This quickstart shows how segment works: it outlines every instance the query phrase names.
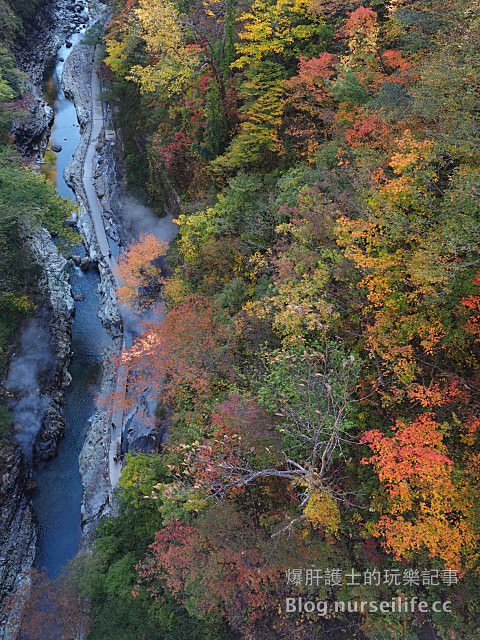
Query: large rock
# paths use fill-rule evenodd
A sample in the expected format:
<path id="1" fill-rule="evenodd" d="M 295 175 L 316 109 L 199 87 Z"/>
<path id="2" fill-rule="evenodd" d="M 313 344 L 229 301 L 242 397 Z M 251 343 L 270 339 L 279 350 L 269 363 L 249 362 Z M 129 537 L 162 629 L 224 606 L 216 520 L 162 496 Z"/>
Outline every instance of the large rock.
<path id="1" fill-rule="evenodd" d="M 114 499 L 109 476 L 110 416 L 109 410 L 100 410 L 92 418 L 89 424 L 83 447 L 79 457 L 80 472 L 82 477 L 83 492 L 82 505 L 82 548 L 88 547 L 95 527 L 100 519 L 105 516 L 114 515 Z M 115 370 L 114 361 L 120 355 L 123 341 L 122 337 L 118 337 L 113 340 L 113 346 L 106 351 L 103 363 L 102 379 L 100 393 L 105 394 L 110 393 L 115 384 Z"/>
<path id="2" fill-rule="evenodd" d="M 18 145 L 25 151 L 31 150 L 34 144 L 37 148 L 39 142 L 47 136 L 53 122 L 54 114 L 53 110 L 38 93 L 33 87 L 24 96 L 25 111 L 28 115 L 13 123 L 12 131 L 15 136 Z"/>

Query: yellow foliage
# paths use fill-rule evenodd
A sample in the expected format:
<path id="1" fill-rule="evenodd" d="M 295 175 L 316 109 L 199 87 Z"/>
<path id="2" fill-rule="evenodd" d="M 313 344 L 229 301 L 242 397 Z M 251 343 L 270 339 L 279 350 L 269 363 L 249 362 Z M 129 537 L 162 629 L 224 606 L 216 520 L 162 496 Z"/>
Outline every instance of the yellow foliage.
<path id="1" fill-rule="evenodd" d="M 327 536 L 332 535 L 337 536 L 340 524 L 340 515 L 337 503 L 333 497 L 324 488 L 313 492 L 304 510 L 304 514 L 308 522 L 316 529 L 322 530 Z"/>
<path id="2" fill-rule="evenodd" d="M 239 19 L 245 25 L 240 34 L 240 41 L 237 45 L 237 51 L 241 56 L 231 65 L 235 68 L 242 69 L 271 55 L 281 55 L 298 40 L 305 40 L 321 33 L 321 21 L 319 17 L 313 14 L 310 0 L 277 0 L 274 4 L 266 3 L 262 0 L 255 0 L 250 11 L 241 15 Z"/>
<path id="3" fill-rule="evenodd" d="M 148 54 L 152 62 L 144 66 L 136 65 L 131 68 L 130 74 L 127 78 L 139 84 L 142 92 L 147 93 L 161 89 L 171 96 L 181 92 L 186 82 L 190 77 L 198 63 L 198 55 L 195 49 L 186 45 L 184 41 L 184 30 L 178 13 L 173 3 L 168 0 L 157 2 L 150 0 L 139 0 L 138 6 L 134 10 L 134 16 L 137 22 L 139 35 L 144 40 Z"/>

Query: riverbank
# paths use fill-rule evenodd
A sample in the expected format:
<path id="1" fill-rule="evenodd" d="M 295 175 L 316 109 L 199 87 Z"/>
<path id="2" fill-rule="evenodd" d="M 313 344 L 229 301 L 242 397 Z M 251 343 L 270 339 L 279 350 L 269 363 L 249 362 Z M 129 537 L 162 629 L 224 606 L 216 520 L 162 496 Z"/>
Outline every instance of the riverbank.
<path id="1" fill-rule="evenodd" d="M 107 217 L 120 198 L 117 188 L 115 159 L 108 149 L 105 134 L 103 108 L 97 74 L 100 58 L 100 48 L 87 44 L 79 44 L 74 49 L 65 67 L 63 78 L 64 91 L 72 100 L 76 107 L 81 130 L 80 144 L 66 173 L 67 180 L 75 192 L 78 200 L 78 227 L 82 234 L 90 256 L 98 265 L 100 276 L 99 292 L 101 296 L 100 318 L 112 337 L 112 346 L 104 356 L 102 380 L 99 395 L 107 394 L 117 382 L 113 361 L 120 356 L 123 348 L 122 322 L 116 302 L 115 259 L 112 255 L 112 250 L 118 238 L 112 219 Z M 120 465 L 115 461 L 115 472 L 112 477 L 112 461 L 111 450 L 118 445 L 111 441 L 111 412 L 108 408 L 97 410 L 89 425 L 79 461 L 83 487 L 82 512 L 82 544 L 86 545 L 91 532 L 100 518 L 113 512 L 113 489 L 118 479 Z M 110 175 L 108 193 L 105 178 Z M 115 417 L 119 425 L 122 418 Z M 111 247 L 106 231 L 110 234 Z M 121 438 L 119 428 L 116 437 Z"/>

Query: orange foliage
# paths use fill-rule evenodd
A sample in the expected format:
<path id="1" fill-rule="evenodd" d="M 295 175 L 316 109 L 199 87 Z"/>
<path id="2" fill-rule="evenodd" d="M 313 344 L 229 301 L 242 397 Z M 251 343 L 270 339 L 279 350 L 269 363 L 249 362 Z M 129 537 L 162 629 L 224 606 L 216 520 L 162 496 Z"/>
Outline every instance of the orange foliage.
<path id="1" fill-rule="evenodd" d="M 362 284 L 365 288 L 369 305 L 364 309 L 370 320 L 366 332 L 370 353 L 379 356 L 386 372 L 393 372 L 403 385 L 411 385 L 418 373 L 418 359 L 433 356 L 442 349 L 445 332 L 441 306 L 436 303 L 442 286 L 447 286 L 448 264 L 440 271 L 437 265 L 433 266 L 429 250 L 418 250 L 423 241 L 424 219 L 431 214 L 428 205 L 428 183 L 434 179 L 432 164 L 434 157 L 431 141 L 417 141 L 409 130 L 405 130 L 400 138 L 396 140 L 396 148 L 388 160 L 391 170 L 389 178 L 384 172 L 380 180 L 378 173 L 367 203 L 369 212 L 364 218 L 350 219 L 342 215 L 337 228 L 339 244 L 345 247 L 345 254 L 363 274 Z M 409 211 L 407 223 L 405 210 Z"/>
<path id="2" fill-rule="evenodd" d="M 148 234 L 141 234 L 139 239 L 126 250 L 118 259 L 118 266 L 114 273 L 121 282 L 117 292 L 119 302 L 132 306 L 138 303 L 140 297 L 145 298 L 146 290 L 152 283 L 158 280 L 161 272 L 159 268 L 152 263 L 160 257 L 166 254 L 168 244 L 157 239 L 153 233 Z"/>
<path id="3" fill-rule="evenodd" d="M 469 399 L 469 392 L 465 389 L 461 389 L 458 380 L 449 384 L 444 380 L 440 381 L 434 381 L 428 386 L 418 384 L 414 384 L 408 391 L 408 397 L 412 400 L 417 401 L 424 408 L 434 409 L 436 407 L 448 406 L 453 403 L 467 403 Z"/>
<path id="4" fill-rule="evenodd" d="M 231 330 L 222 320 L 221 312 L 213 301 L 196 295 L 189 295 L 183 302 L 167 313 L 164 317 L 159 314 L 156 319 L 143 324 L 144 332 L 135 342 L 132 348 L 121 357 L 128 369 L 130 394 L 126 404 L 135 404 L 134 393 L 146 387 L 164 398 L 180 397 L 186 395 L 197 401 L 212 392 L 212 385 L 222 377 L 232 375 L 229 345 Z"/>
<path id="5" fill-rule="evenodd" d="M 369 459 L 363 459 L 362 464 L 372 464 L 387 493 L 387 514 L 381 515 L 377 524 L 372 527 L 372 534 L 383 539 L 383 546 L 398 558 L 411 559 L 413 553 L 426 549 L 430 556 L 441 558 L 447 567 L 462 570 L 473 552 L 474 538 L 465 519 L 464 509 L 459 502 L 452 475 L 453 461 L 448 457 L 440 427 L 431 413 L 421 415 L 411 423 L 397 422 L 392 436 L 387 436 L 376 430 L 366 432 L 360 442 L 368 445 L 374 453 Z"/>

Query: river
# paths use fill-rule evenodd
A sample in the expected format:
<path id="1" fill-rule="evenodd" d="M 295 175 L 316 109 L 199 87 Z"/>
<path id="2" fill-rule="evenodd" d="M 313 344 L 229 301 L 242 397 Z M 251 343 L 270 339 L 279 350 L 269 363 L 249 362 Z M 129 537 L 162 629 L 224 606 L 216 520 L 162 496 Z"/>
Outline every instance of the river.
<path id="1" fill-rule="evenodd" d="M 92 268 L 83 273 L 78 267 L 70 266 L 70 277 L 73 294 L 84 294 L 85 300 L 76 303 L 72 331 L 73 358 L 69 370 L 73 379 L 65 394 L 65 437 L 60 443 L 56 458 L 36 466 L 33 476 L 36 483 L 33 502 L 39 530 L 37 554 L 37 566 L 45 568 L 50 577 L 56 577 L 77 552 L 81 535 L 81 511 L 82 489 L 78 458 L 84 439 L 88 421 L 95 411 L 95 397 L 98 392 L 101 372 L 102 351 L 111 341 L 98 316 L 100 299 L 97 290 L 99 279 L 98 272 Z M 49 146 L 56 144 L 63 146 L 59 153 L 47 151 L 44 171 L 56 182 L 58 194 L 75 201 L 75 195 L 64 180 L 63 173 L 80 141 L 80 133 L 75 107 L 65 96 L 61 88 L 61 79 L 64 63 L 72 49 L 64 45 L 59 50 L 55 61 L 45 77 L 45 95 L 54 108 L 55 117 Z M 74 44 L 82 38 L 84 30 L 69 38 Z M 80 255 L 85 255 L 85 249 L 81 246 L 74 250 Z"/>
<path id="2" fill-rule="evenodd" d="M 88 421 L 95 412 L 95 398 L 99 389 L 103 350 L 112 343 L 98 316 L 100 298 L 96 291 L 99 280 L 98 272 L 92 268 L 86 272 L 71 266 L 70 275 L 73 294 L 84 294 L 84 301 L 77 302 L 73 324 L 73 358 L 69 369 L 73 379 L 66 392 L 65 437 L 59 445 L 57 457 L 38 466 L 34 472 L 36 489 L 32 500 L 39 527 L 37 555 L 37 566 L 45 568 L 49 576 L 56 577 L 77 553 L 81 534 L 81 514 L 82 488 L 78 458 L 84 442 Z M 80 141 L 80 134 L 75 107 L 66 97 L 61 87 L 61 79 L 64 63 L 73 49 L 64 45 L 59 51 L 55 62 L 45 78 L 45 94 L 54 109 L 55 117 L 49 146 L 56 145 L 63 147 L 60 152 L 47 151 L 43 171 L 56 183 L 58 194 L 75 201 L 75 195 L 65 181 L 63 175 L 65 167 L 69 164 Z M 153 232 L 159 240 L 168 242 L 177 234 L 177 227 L 170 215 L 160 219 L 147 207 L 127 197 L 120 207 L 119 213 L 127 227 L 130 239 L 134 239 L 142 232 Z M 95 137 L 92 129 L 92 136 L 85 160 L 84 184 L 99 246 L 105 260 L 112 263 L 112 257 L 107 258 L 107 253 L 117 254 L 118 248 L 115 242 L 105 237 L 105 231 L 99 212 L 101 205 L 95 192 L 85 178 L 91 170 L 91 150 L 95 148 Z M 139 328 L 137 321 L 131 326 L 126 322 L 126 338 L 128 347 Z M 69 39 L 74 45 L 82 39 L 84 29 Z M 136 424 L 137 436 L 143 434 L 143 424 Z M 79 246 L 74 252 L 83 256 L 86 250 Z M 127 425 L 124 425 L 125 443 L 127 442 Z M 100 89 L 92 82 L 92 91 Z M 94 131 L 96 102 L 94 97 Z"/>

